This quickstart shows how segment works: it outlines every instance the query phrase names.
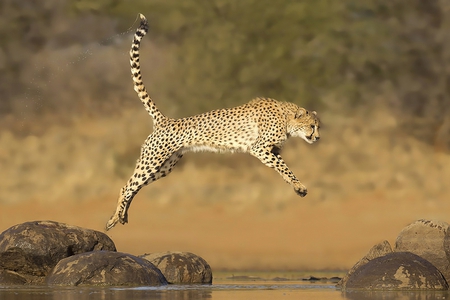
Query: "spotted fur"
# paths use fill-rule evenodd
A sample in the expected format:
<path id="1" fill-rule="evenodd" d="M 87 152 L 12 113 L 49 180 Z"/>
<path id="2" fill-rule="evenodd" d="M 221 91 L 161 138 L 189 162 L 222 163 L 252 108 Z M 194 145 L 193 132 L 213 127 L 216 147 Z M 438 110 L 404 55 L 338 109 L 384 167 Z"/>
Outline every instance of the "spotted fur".
<path id="1" fill-rule="evenodd" d="M 236 152 L 248 153 L 256 157 L 267 166 L 274 169 L 293 187 L 295 192 L 302 197 L 307 194 L 307 189 L 295 176 L 280 156 L 280 150 L 285 142 L 290 137 L 299 137 L 311 144 L 319 139 L 319 121 L 316 112 L 307 110 L 292 103 L 282 102 L 267 98 L 257 98 L 243 105 L 232 108 L 215 110 L 191 117 L 179 119 L 166 118 L 157 108 L 155 104 L 148 94 L 142 80 L 139 61 L 139 52 L 141 39 L 148 32 L 148 22 L 144 16 L 140 14 L 141 22 L 134 36 L 130 53 L 131 72 L 134 83 L 134 88 L 147 111 L 153 119 L 154 129 L 142 145 L 140 157 L 137 162 L 134 173 L 120 192 L 116 210 L 106 225 L 107 231 L 119 222 L 123 224 L 128 223 L 128 209 L 134 197 L 143 186 L 153 182 L 169 174 L 186 151 Z"/>

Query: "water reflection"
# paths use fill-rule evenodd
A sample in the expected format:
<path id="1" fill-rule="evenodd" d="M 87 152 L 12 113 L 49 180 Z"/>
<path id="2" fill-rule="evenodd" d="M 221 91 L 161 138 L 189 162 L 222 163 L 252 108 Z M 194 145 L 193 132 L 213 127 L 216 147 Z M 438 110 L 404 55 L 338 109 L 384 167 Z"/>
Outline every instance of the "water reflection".
<path id="1" fill-rule="evenodd" d="M 96 288 L 88 287 L 55 288 L 43 287 L 9 288 L 0 286 L 0 300 L 121 300 L 125 299 L 140 300 L 167 300 L 171 299 L 180 300 L 202 300 L 206 299 L 221 300 L 231 299 L 236 300 L 260 299 L 274 300 L 278 299 L 289 300 L 341 300 L 345 299 L 352 300 L 364 300 L 368 299 L 375 300 L 425 300 L 450 299 L 449 291 L 432 292 L 416 291 L 412 292 L 402 291 L 369 292 L 359 291 L 352 291 L 342 292 L 335 288 L 335 283 L 328 281 L 315 282 L 298 280 L 299 276 L 291 276 L 297 279 L 288 279 L 290 276 L 283 276 L 284 280 L 280 281 L 281 276 L 265 278 L 260 276 L 252 276 L 251 279 L 239 277 L 222 276 L 214 281 L 213 285 L 172 285 L 161 287 L 137 287 L 133 288 L 111 287 Z"/>
<path id="2" fill-rule="evenodd" d="M 348 291 L 343 293 L 343 298 L 351 300 L 394 300 L 437 300 L 448 299 L 449 295 L 449 291 Z"/>
<path id="3" fill-rule="evenodd" d="M 162 300 L 169 299 L 180 300 L 197 299 L 201 300 L 206 299 L 211 299 L 212 290 L 202 289 L 195 289 L 183 290 L 179 289 L 175 290 L 145 288 L 146 289 L 135 289 L 99 288 L 91 288 L 49 289 L 42 289 L 37 288 L 33 289 L 0 289 L 0 299 L 5 300 L 89 300 L 116 300 L 131 299 L 135 300 L 144 299 L 149 299 Z"/>

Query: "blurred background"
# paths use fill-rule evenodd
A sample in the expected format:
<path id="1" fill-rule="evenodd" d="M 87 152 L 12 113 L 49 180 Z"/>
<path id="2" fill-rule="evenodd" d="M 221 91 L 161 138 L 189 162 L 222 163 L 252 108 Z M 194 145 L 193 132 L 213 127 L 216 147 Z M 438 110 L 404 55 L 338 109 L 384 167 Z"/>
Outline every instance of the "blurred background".
<path id="1" fill-rule="evenodd" d="M 305 198 L 298 197 L 279 175 L 249 155 L 197 153 L 187 154 L 169 176 L 142 189 L 131 205 L 128 225 L 119 225 L 108 233 L 121 251 L 136 254 L 173 250 L 193 252 L 205 258 L 215 270 L 305 270 L 348 269 L 376 243 L 386 239 L 393 245 L 400 229 L 419 218 L 450 221 L 450 2 L 442 0 L 292 1 L 246 0 L 177 1 L 173 0 L 43 0 L 1 0 L 0 5 L 0 231 L 25 221 L 50 220 L 101 230 L 115 209 L 119 191 L 132 173 L 142 143 L 151 130 L 151 120 L 134 92 L 129 69 L 128 53 L 134 31 L 138 24 L 137 13 L 143 13 L 150 21 L 150 31 L 143 41 L 141 53 L 142 72 L 146 86 L 161 111 L 171 117 L 184 117 L 219 108 L 240 105 L 258 96 L 270 97 L 318 111 L 322 121 L 321 141 L 311 146 L 299 140 L 288 141 L 283 152 L 284 159 L 310 192 Z"/>

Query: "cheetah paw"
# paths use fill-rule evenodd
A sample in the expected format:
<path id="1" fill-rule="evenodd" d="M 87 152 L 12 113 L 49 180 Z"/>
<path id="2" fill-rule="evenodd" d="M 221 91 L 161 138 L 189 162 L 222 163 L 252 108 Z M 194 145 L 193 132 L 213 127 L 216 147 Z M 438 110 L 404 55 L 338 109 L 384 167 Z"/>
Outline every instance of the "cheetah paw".
<path id="1" fill-rule="evenodd" d="M 111 229 L 118 223 L 124 224 L 128 222 L 128 220 L 127 213 L 122 214 L 124 213 L 119 212 L 114 214 L 107 223 L 106 226 L 106 231 L 110 230 Z"/>
<path id="2" fill-rule="evenodd" d="M 294 187 L 294 191 L 297 192 L 295 193 L 301 197 L 305 197 L 307 194 L 307 190 L 305 186 L 302 185 L 298 187 Z"/>
<path id="3" fill-rule="evenodd" d="M 119 219 L 115 216 L 111 217 L 107 223 L 105 228 L 106 230 L 107 231 L 111 229 L 118 223 Z"/>

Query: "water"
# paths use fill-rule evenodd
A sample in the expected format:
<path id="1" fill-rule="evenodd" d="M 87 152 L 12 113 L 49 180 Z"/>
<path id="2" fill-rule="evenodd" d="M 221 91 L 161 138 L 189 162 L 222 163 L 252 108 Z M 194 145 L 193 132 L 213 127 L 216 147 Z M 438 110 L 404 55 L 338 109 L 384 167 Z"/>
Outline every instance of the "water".
<path id="1" fill-rule="evenodd" d="M 335 282 L 329 281 L 304 281 L 293 273 L 283 274 L 270 273 L 263 276 L 259 273 L 255 275 L 218 273 L 212 285 L 171 285 L 163 287 L 135 287 L 131 288 L 115 287 L 81 287 L 59 288 L 37 287 L 16 288 L 0 287 L 0 300 L 7 300 L 85 300 L 114 300 L 124 299 L 128 300 L 169 299 L 195 300 L 210 299 L 218 300 L 223 299 L 243 300 L 252 299 L 272 300 L 279 299 L 289 300 L 294 299 L 310 299 L 319 300 L 350 299 L 354 300 L 375 299 L 385 300 L 396 299 L 405 300 L 409 299 L 420 300 L 450 299 L 449 291 L 439 292 L 402 292 L 398 291 L 384 292 L 351 292 L 343 293 L 335 288 Z M 318 274 L 311 274 L 318 278 Z"/>

